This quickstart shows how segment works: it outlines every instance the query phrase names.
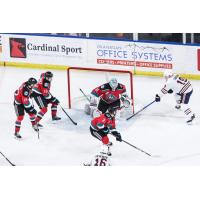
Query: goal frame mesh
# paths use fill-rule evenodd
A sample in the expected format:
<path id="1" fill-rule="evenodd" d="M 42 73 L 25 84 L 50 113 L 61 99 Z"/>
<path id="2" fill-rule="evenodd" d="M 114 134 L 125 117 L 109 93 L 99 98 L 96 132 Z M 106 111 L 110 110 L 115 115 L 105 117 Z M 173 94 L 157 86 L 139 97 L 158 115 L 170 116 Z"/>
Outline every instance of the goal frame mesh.
<path id="1" fill-rule="evenodd" d="M 70 110 L 71 108 L 72 101 L 71 96 L 71 83 L 70 78 L 71 80 L 70 71 L 73 70 L 85 71 L 89 71 L 96 72 L 94 71 L 101 72 L 111 72 L 118 73 L 129 74 L 130 82 L 130 91 L 132 103 L 133 111 L 134 114 L 134 101 L 133 84 L 133 73 L 131 71 L 125 70 L 106 69 L 104 68 L 95 68 L 79 67 L 68 67 L 67 70 L 67 80 L 68 96 L 68 106 Z"/>

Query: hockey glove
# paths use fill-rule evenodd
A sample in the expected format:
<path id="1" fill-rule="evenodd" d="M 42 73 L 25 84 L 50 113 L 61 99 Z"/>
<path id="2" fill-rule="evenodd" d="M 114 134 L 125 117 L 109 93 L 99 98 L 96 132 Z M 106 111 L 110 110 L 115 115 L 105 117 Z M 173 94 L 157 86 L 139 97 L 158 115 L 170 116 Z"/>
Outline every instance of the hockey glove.
<path id="1" fill-rule="evenodd" d="M 127 99 L 128 97 L 128 95 L 127 94 L 123 94 L 121 97 L 122 102 L 123 101 Z"/>
<path id="2" fill-rule="evenodd" d="M 127 100 L 127 99 L 123 101 L 123 104 L 125 108 L 129 108 L 130 104 L 131 104 L 129 100 Z"/>
<path id="3" fill-rule="evenodd" d="M 156 102 L 160 102 L 160 96 L 157 94 L 156 93 L 155 100 Z"/>
<path id="4" fill-rule="evenodd" d="M 32 114 L 36 115 L 37 113 L 37 112 L 32 105 L 28 110 L 27 108 L 27 112 L 30 114 Z"/>
<path id="5" fill-rule="evenodd" d="M 60 103 L 58 99 L 54 97 L 53 96 L 51 101 L 56 104 L 59 104 Z"/>
<path id="6" fill-rule="evenodd" d="M 173 92 L 172 88 L 171 90 L 170 88 L 168 91 L 169 94 L 172 94 Z"/>
<path id="7" fill-rule="evenodd" d="M 122 142 L 121 134 L 120 133 L 116 131 L 112 131 L 111 134 L 114 135 L 117 141 Z"/>

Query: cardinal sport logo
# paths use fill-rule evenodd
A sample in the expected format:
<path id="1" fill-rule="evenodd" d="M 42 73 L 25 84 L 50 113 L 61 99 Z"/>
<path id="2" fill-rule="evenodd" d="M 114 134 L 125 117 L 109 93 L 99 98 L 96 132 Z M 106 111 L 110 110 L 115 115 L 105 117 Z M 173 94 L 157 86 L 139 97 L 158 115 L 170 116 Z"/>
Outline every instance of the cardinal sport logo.
<path id="1" fill-rule="evenodd" d="M 26 56 L 26 39 L 24 38 L 9 38 L 10 46 L 10 57 L 15 58 L 26 58 L 27 54 Z"/>

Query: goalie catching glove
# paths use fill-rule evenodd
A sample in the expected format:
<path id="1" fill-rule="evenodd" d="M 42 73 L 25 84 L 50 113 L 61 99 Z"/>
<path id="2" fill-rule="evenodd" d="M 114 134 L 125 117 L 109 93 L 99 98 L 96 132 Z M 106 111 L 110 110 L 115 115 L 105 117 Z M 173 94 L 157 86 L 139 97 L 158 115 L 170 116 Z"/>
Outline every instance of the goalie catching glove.
<path id="1" fill-rule="evenodd" d="M 117 141 L 122 142 L 122 138 L 120 133 L 117 131 L 115 130 L 117 129 L 112 129 L 114 130 L 110 130 L 110 134 L 111 134 L 115 137 Z"/>
<path id="2" fill-rule="evenodd" d="M 125 94 L 121 96 L 121 100 L 123 104 L 123 105 L 125 108 L 129 108 L 131 104 L 131 102 L 127 95 Z"/>

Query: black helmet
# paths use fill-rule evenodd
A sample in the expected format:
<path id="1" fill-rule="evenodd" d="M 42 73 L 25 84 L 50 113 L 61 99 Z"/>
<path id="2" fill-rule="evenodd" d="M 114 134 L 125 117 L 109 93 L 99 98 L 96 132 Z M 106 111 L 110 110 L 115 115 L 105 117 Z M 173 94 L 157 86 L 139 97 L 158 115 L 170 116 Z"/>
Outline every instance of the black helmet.
<path id="1" fill-rule="evenodd" d="M 47 78 L 52 78 L 53 77 L 53 73 L 49 71 L 47 71 L 46 73 L 45 71 L 44 77 Z"/>
<path id="2" fill-rule="evenodd" d="M 110 107 L 109 107 L 106 113 L 107 117 L 110 118 L 114 118 L 116 114 L 116 108 Z"/>
<path id="3" fill-rule="evenodd" d="M 34 85 L 38 82 L 37 81 L 36 79 L 31 77 L 31 78 L 28 79 L 27 84 L 30 85 Z"/>

